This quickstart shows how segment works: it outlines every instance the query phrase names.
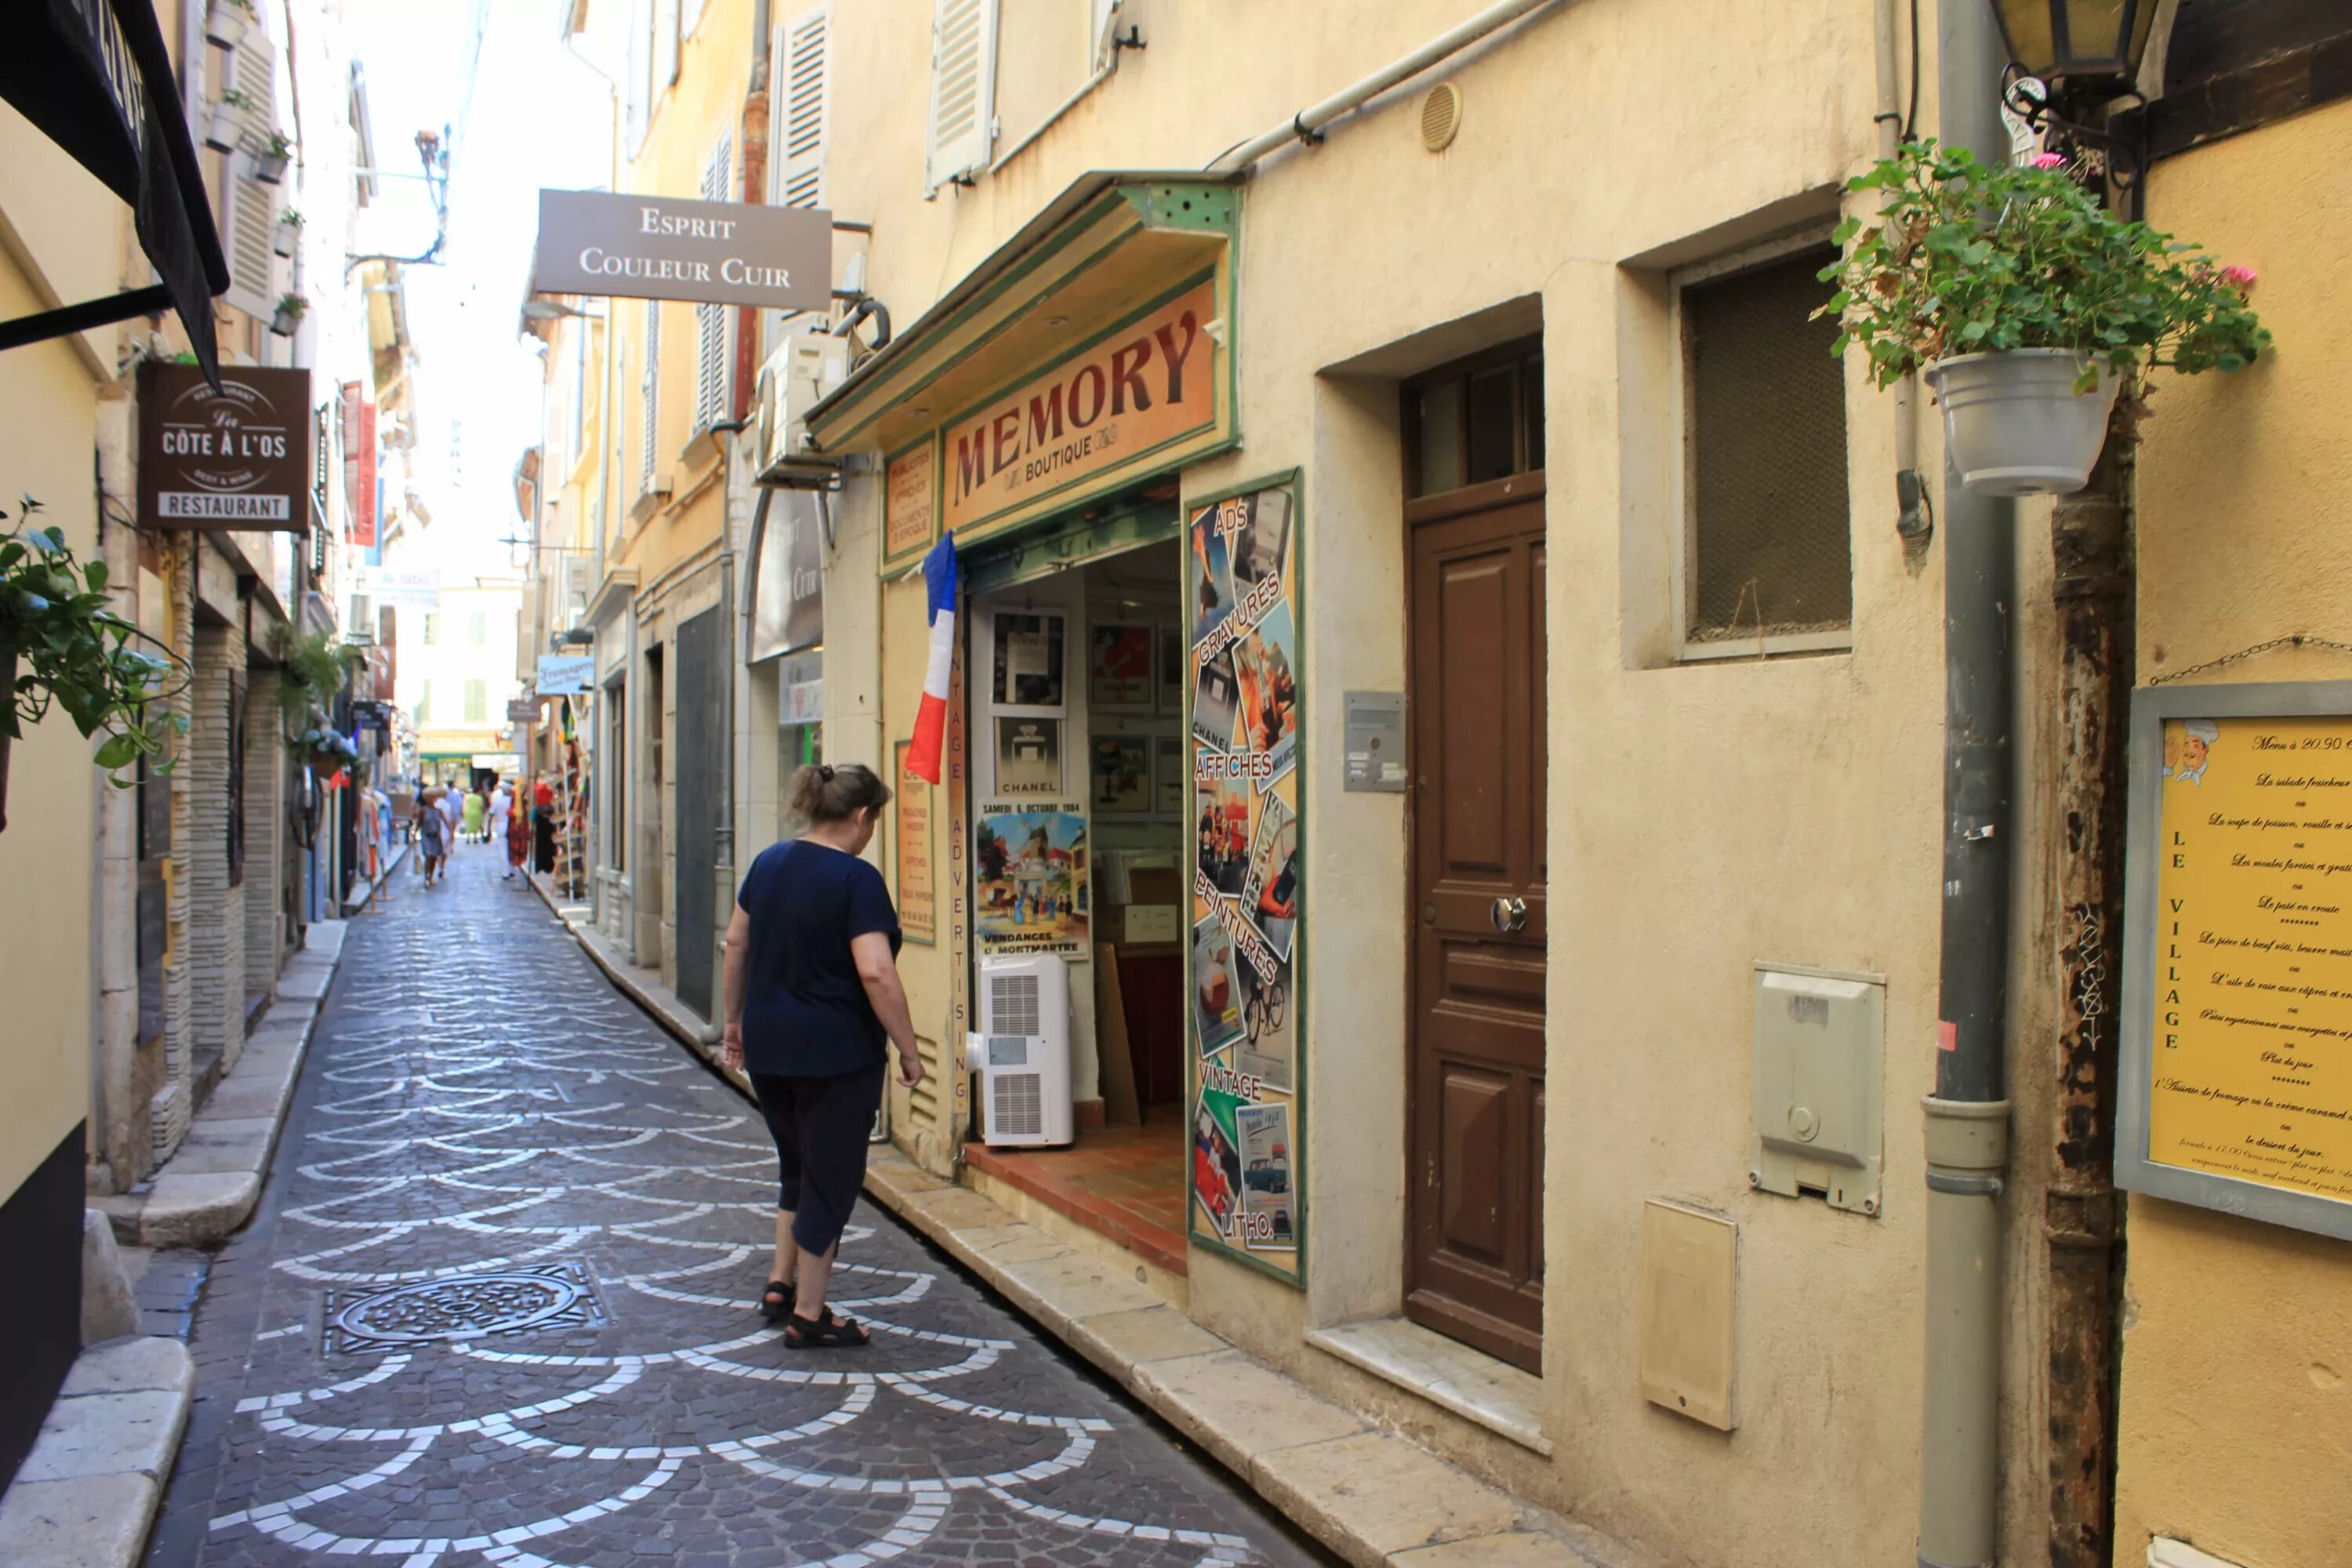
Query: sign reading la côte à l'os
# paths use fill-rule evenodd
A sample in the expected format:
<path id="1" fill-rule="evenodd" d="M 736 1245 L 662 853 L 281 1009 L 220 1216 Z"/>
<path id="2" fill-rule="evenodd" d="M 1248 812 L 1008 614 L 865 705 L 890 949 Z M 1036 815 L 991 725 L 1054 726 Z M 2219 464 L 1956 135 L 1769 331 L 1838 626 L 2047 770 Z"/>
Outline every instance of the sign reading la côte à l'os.
<path id="1" fill-rule="evenodd" d="M 312 421 L 309 370 L 223 365 L 217 391 L 195 364 L 149 362 L 141 368 L 139 508 L 142 525 L 164 529 L 306 532 L 310 525 Z"/>
<path id="2" fill-rule="evenodd" d="M 831 216 L 823 210 L 593 192 L 542 190 L 531 287 L 540 293 L 671 300 L 796 310 L 826 309 L 832 299 Z"/>

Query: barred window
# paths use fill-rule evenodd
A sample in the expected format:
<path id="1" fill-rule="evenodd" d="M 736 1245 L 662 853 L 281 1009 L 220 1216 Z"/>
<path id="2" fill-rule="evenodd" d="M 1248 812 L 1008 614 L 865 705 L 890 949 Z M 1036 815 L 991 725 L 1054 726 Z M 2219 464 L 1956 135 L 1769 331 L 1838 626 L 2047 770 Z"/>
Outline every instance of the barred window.
<path id="1" fill-rule="evenodd" d="M 1833 321 L 1811 319 L 1827 293 L 1815 274 L 1838 253 L 1827 244 L 1809 243 L 1698 269 L 1677 280 L 1683 436 L 1681 635 L 1686 658 L 1847 647 L 1853 620 L 1843 371 L 1831 349 L 1838 330 Z"/>

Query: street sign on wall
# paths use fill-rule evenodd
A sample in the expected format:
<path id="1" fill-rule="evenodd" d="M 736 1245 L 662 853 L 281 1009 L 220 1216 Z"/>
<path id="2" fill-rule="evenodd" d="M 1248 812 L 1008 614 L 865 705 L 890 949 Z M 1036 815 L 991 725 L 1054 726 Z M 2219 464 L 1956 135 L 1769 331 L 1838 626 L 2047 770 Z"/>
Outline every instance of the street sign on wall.
<path id="1" fill-rule="evenodd" d="M 535 699 L 516 699 L 509 700 L 507 717 L 509 722 L 536 722 L 540 715 L 540 702 Z"/>
<path id="2" fill-rule="evenodd" d="M 139 508 L 142 524 L 164 529 L 307 531 L 310 508 L 311 411 L 309 370 L 224 366 L 220 388 L 210 386 L 197 365 L 150 362 L 141 367 Z"/>
<path id="3" fill-rule="evenodd" d="M 824 210 L 602 193 L 541 190 L 532 285 L 535 292 L 685 300 L 800 310 L 826 309 L 832 300 L 831 218 Z"/>

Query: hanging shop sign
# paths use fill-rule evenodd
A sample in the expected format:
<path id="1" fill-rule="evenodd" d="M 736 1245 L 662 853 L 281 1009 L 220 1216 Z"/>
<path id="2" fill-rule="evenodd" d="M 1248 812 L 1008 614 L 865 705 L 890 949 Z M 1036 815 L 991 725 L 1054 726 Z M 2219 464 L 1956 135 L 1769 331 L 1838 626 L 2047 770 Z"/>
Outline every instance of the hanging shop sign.
<path id="1" fill-rule="evenodd" d="M 2116 1152 L 2117 1183 L 2129 1190 L 2352 1239 L 2352 682 L 2156 688 L 2136 693 L 2132 717 L 2122 1087 Z M 2071 938 L 2095 942 L 2095 923 Z"/>
<path id="2" fill-rule="evenodd" d="M 941 441 L 941 522 L 965 542 L 1049 499 L 1086 494 L 1106 473 L 1130 471 L 1141 458 L 1153 458 L 1155 468 L 1179 460 L 1183 443 L 1215 437 L 1222 391 L 1220 352 L 1208 329 L 1216 316 L 1214 280 L 1205 276 L 1167 300 L 1101 335 L 1068 357 L 945 426 Z"/>
<path id="3" fill-rule="evenodd" d="M 670 300 L 799 310 L 827 310 L 832 301 L 831 214 L 814 209 L 592 192 L 542 190 L 531 287 L 539 293 Z"/>
<path id="4" fill-rule="evenodd" d="M 219 387 L 208 384 L 198 365 L 149 362 L 140 371 L 140 516 L 143 525 L 163 529 L 303 531 L 309 527 L 311 417 L 309 370 L 224 366 Z"/>
<path id="5" fill-rule="evenodd" d="M 433 611 L 440 607 L 441 574 L 437 570 L 399 570 L 379 566 L 362 567 L 356 572 L 356 591 L 367 596 L 373 605 L 408 607 Z"/>
<path id="6" fill-rule="evenodd" d="M 363 397 L 362 384 L 354 380 L 341 386 L 341 436 L 348 529 L 352 543 L 362 550 L 375 547 L 379 487 L 377 481 L 376 406 Z"/>
<path id="7" fill-rule="evenodd" d="M 540 703 L 536 698 L 520 698 L 510 700 L 507 706 L 507 719 L 511 723 L 535 723 L 540 716 Z"/>
<path id="8" fill-rule="evenodd" d="M 760 536 L 753 582 L 752 627 L 747 659 L 751 662 L 814 647 L 824 640 L 823 537 L 815 493 L 793 489 L 768 491 L 770 514 Z"/>
<path id="9" fill-rule="evenodd" d="M 1185 566 L 1192 801 L 1192 926 L 1188 942 L 1188 1061 L 1192 1109 L 1191 1232 L 1296 1281 L 1303 1280 L 1302 1143 L 1303 1121 L 1299 971 L 1303 956 L 1299 734 L 1302 719 L 1294 478 L 1194 506 L 1188 516 Z"/>
<path id="10" fill-rule="evenodd" d="M 894 744 L 895 781 L 897 895 L 901 930 L 905 940 L 929 945 L 936 942 L 936 891 L 933 830 L 935 786 L 908 767 L 912 741 L 900 741 Z"/>
<path id="11" fill-rule="evenodd" d="M 585 694 L 593 689 L 594 675 L 593 655 L 543 655 L 538 660 L 535 689 L 541 697 Z"/>

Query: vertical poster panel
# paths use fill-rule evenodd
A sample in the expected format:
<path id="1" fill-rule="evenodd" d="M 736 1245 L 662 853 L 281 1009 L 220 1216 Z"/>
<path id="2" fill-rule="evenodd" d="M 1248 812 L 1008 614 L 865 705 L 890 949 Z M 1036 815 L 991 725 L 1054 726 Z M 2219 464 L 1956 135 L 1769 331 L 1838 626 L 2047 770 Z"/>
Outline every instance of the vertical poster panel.
<path id="1" fill-rule="evenodd" d="M 900 924 L 905 940 L 928 945 L 936 943 L 936 891 L 934 853 L 934 787 L 926 780 L 912 773 L 908 764 L 912 742 L 903 740 L 893 744 L 897 776 L 894 784 L 897 810 L 895 856 Z"/>
<path id="2" fill-rule="evenodd" d="M 1190 712 L 1192 928 L 1188 967 L 1188 1033 L 1192 1106 L 1191 1233 L 1295 1282 L 1302 1282 L 1303 1079 L 1297 978 L 1303 953 L 1299 795 L 1301 700 L 1295 477 L 1194 506 L 1188 514 L 1184 583 L 1188 644 L 1182 672 Z"/>

